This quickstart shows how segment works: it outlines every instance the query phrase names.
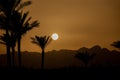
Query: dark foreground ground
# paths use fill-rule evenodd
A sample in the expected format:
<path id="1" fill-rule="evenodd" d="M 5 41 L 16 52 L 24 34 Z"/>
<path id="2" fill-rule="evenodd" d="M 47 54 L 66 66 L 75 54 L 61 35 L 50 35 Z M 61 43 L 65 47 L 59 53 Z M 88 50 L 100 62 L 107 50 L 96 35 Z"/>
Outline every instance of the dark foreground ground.
<path id="1" fill-rule="evenodd" d="M 11 79 L 18 80 L 66 80 L 64 79 L 69 80 L 92 80 L 90 79 L 99 80 L 110 80 L 108 79 L 116 80 L 120 80 L 120 67 L 103 68 L 82 68 L 70 67 L 66 68 L 54 69 L 46 69 L 43 71 L 39 69 L 33 69 L 19 68 L 15 67 L 17 68 L 7 68 L 7 67 L 5 68 L 1 67 L 0 70 L 0 80 L 4 80 L 6 79 L 13 80 Z"/>

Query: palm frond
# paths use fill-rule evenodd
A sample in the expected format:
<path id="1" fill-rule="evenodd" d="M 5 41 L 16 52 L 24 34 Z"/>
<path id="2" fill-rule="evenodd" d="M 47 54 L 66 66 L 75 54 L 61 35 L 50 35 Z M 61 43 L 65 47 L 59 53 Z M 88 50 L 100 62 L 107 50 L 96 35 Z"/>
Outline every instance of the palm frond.
<path id="1" fill-rule="evenodd" d="M 6 20 L 6 16 L 5 18 L 4 14 L 1 13 L 0 16 L 0 29 L 6 29 L 5 25 L 7 24 L 5 24 Z"/>
<path id="2" fill-rule="evenodd" d="M 50 39 L 50 36 L 47 37 L 46 35 L 45 46 L 46 47 L 47 46 Z"/>
<path id="3" fill-rule="evenodd" d="M 22 3 L 18 6 L 17 10 L 21 10 L 23 7 L 28 6 L 32 4 L 32 1 L 27 1 Z"/>
<path id="4" fill-rule="evenodd" d="M 8 38 L 9 40 L 9 37 L 5 34 L 1 35 L 0 36 L 0 43 L 2 44 L 6 44 Z"/>
<path id="5" fill-rule="evenodd" d="M 34 23 L 25 23 L 23 27 L 21 27 L 21 34 L 24 34 L 28 31 L 34 28 L 39 26 L 39 22 L 37 21 L 32 22 Z"/>
<path id="6" fill-rule="evenodd" d="M 42 48 L 40 49 L 44 49 L 49 41 L 50 37 L 48 36 L 35 36 L 35 38 L 32 37 L 31 40 L 32 38 L 32 43 L 36 44 Z"/>
<path id="7" fill-rule="evenodd" d="M 36 39 L 32 37 L 29 39 L 32 39 L 34 41 Z"/>
<path id="8" fill-rule="evenodd" d="M 120 49 L 120 41 L 116 41 L 112 43 L 111 46 L 115 47 Z"/>
<path id="9" fill-rule="evenodd" d="M 14 9 L 18 7 L 20 5 L 21 1 L 22 0 L 16 0 L 16 1 L 14 5 Z"/>
<path id="10" fill-rule="evenodd" d="M 29 22 L 32 18 L 33 17 L 29 17 L 24 23 L 24 24 L 29 23 Z"/>
<path id="11" fill-rule="evenodd" d="M 36 40 L 38 39 L 31 37 L 32 41 L 31 40 L 32 43 L 37 45 L 40 46 L 39 41 Z"/>
<path id="12" fill-rule="evenodd" d="M 6 5 L 9 4 L 8 1 L 9 0 L 0 0 L 0 11 L 6 12 L 4 11 L 6 11 L 5 8 L 6 10 Z"/>
<path id="13" fill-rule="evenodd" d="M 38 27 L 40 23 L 36 20 L 37 21 L 33 21 L 30 25 L 30 27 Z"/>
<path id="14" fill-rule="evenodd" d="M 6 43 L 5 42 L 1 42 L 0 40 L 0 44 L 6 45 Z"/>
<path id="15" fill-rule="evenodd" d="M 28 11 L 24 13 L 23 14 L 21 17 L 21 22 L 20 20 L 21 24 L 24 24 L 25 20 L 26 20 L 29 13 L 29 11 Z"/>

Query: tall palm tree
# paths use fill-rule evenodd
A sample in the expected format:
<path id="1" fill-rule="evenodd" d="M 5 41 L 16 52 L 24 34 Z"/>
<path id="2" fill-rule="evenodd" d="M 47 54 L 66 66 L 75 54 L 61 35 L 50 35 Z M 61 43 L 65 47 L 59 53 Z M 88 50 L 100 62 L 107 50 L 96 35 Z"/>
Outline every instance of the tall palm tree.
<path id="1" fill-rule="evenodd" d="M 32 37 L 31 40 L 32 38 L 32 43 L 33 43 L 41 47 L 42 51 L 42 57 L 41 68 L 43 71 L 44 67 L 44 59 L 45 47 L 49 44 L 52 39 L 51 40 L 50 36 L 42 36 L 38 37 L 40 36 L 35 36 L 35 38 Z"/>
<path id="2" fill-rule="evenodd" d="M 0 22 L 1 20 L 0 24 L 0 28 L 4 29 L 6 34 L 4 35 L 6 39 L 6 48 L 7 58 L 7 62 L 8 66 L 11 66 L 11 59 L 10 52 L 9 39 L 9 34 L 8 27 L 9 25 L 8 18 L 6 18 L 6 16 L 2 14 L 1 16 L 0 14 L 1 19 Z M 3 18 L 5 19 L 2 19 Z"/>
<path id="3" fill-rule="evenodd" d="M 16 10 L 17 11 L 21 10 L 24 6 L 27 6 L 31 4 L 31 1 L 27 1 L 22 3 L 21 1 L 23 0 L 0 0 L 0 13 L 4 13 L 2 15 L 3 16 L 4 14 L 4 22 L 5 20 L 4 24 L 2 24 L 2 26 L 1 26 L 0 27 L 2 27 L 4 30 L 5 28 L 6 38 L 7 38 L 6 41 L 6 45 L 7 57 L 7 61 L 8 65 L 11 65 L 10 58 L 10 52 L 9 39 L 9 32 L 10 22 L 11 16 L 14 10 L 15 11 Z M 0 25 L 1 25 L 1 23 L 3 22 L 0 22 Z M 1 14 L 0 15 L 1 16 Z"/>
<path id="4" fill-rule="evenodd" d="M 17 40 L 17 35 L 16 34 L 12 32 L 10 37 L 11 41 L 10 39 L 11 43 L 11 46 L 10 44 L 12 51 L 12 58 L 13 68 L 15 65 L 15 58 L 14 60 L 15 56 L 15 48 Z"/>
<path id="5" fill-rule="evenodd" d="M 16 40 L 16 36 L 13 34 L 9 35 L 9 39 L 7 35 L 6 37 L 6 34 L 2 34 L 4 35 L 0 36 L 0 43 L 6 45 L 7 41 L 8 38 L 9 40 L 9 45 L 12 50 L 12 60 L 10 58 L 10 63 L 12 61 L 14 67 L 15 64 L 14 59 L 15 50 Z"/>
<path id="6" fill-rule="evenodd" d="M 32 17 L 28 17 L 29 12 L 24 12 L 26 13 L 15 11 L 14 11 L 11 22 L 12 24 L 12 26 L 10 30 L 16 34 L 17 35 L 18 49 L 18 56 L 19 66 L 21 66 L 21 51 L 20 53 L 21 49 L 21 43 L 22 35 L 23 35 L 28 31 L 34 28 L 34 27 L 38 27 L 39 26 L 39 22 L 37 20 L 32 22 L 30 22 L 31 18 Z"/>

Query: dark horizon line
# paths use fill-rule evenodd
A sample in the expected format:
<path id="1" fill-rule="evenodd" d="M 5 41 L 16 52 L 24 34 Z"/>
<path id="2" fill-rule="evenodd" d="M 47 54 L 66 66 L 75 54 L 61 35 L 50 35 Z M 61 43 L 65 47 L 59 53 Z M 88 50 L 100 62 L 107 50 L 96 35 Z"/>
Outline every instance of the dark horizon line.
<path id="1" fill-rule="evenodd" d="M 110 51 L 120 51 L 115 49 L 111 50 L 107 48 L 103 47 L 102 47 L 99 45 L 95 45 L 89 48 L 87 47 L 81 47 L 77 49 L 63 49 L 65 48 L 61 49 L 63 48 L 56 50 L 58 49 L 49 50 L 45 52 L 48 53 L 46 52 L 56 51 L 60 51 L 65 50 L 76 51 L 82 48 L 87 48 L 88 49 L 92 48 L 96 46 L 100 47 L 102 49 L 106 49 Z M 42 53 L 39 51 L 33 51 L 23 50 L 25 51 L 20 51 L 22 52 L 35 53 Z M 0 53 L 0 55 L 3 54 L 7 54 L 5 53 Z M 14 52 L 17 53 L 17 51 Z"/>

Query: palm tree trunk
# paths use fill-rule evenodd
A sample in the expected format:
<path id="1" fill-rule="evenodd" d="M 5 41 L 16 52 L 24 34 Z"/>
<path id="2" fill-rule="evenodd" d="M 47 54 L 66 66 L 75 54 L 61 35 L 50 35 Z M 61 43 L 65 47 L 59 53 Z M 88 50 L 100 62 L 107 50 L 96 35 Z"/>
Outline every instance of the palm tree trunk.
<path id="1" fill-rule="evenodd" d="M 15 48 L 16 47 L 12 46 L 12 58 L 13 68 L 15 65 Z"/>
<path id="2" fill-rule="evenodd" d="M 9 35 L 7 27 L 6 29 L 6 34 L 7 36 L 6 45 L 7 57 L 7 64 L 9 68 L 11 65 L 11 57 L 10 52 L 9 39 Z"/>
<path id="3" fill-rule="evenodd" d="M 7 16 L 6 21 L 6 27 L 5 31 L 7 39 L 6 40 L 6 46 L 7 58 L 7 63 L 8 67 L 11 67 L 11 58 L 10 51 L 10 47 L 9 43 L 10 45 L 9 40 L 9 30 L 8 32 L 9 22 L 10 16 Z"/>
<path id="4" fill-rule="evenodd" d="M 42 59 L 41 68 L 43 71 L 44 67 L 44 52 L 45 54 L 44 49 L 42 49 Z"/>
<path id="5" fill-rule="evenodd" d="M 21 37 L 19 37 L 18 40 L 18 62 L 20 68 L 21 66 L 21 62 L 22 64 L 21 59 Z"/>
<path id="6" fill-rule="evenodd" d="M 9 68 L 11 65 L 11 59 L 10 50 L 10 46 L 8 45 L 6 45 L 7 55 L 7 64 Z"/>

